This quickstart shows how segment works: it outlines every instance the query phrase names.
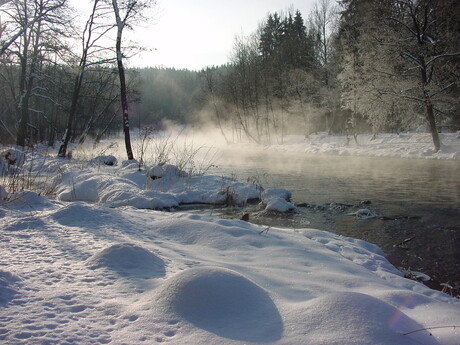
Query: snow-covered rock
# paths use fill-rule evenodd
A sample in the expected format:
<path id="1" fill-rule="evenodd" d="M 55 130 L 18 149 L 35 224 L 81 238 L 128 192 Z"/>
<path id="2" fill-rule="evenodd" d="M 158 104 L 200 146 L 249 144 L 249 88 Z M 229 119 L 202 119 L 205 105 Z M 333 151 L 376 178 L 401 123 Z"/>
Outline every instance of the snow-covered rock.
<path id="1" fill-rule="evenodd" d="M 282 198 L 271 198 L 269 199 L 264 201 L 265 206 L 264 211 L 269 212 L 278 212 L 283 213 L 295 210 L 295 206 L 291 203 L 287 201 Z"/>
<path id="2" fill-rule="evenodd" d="M 261 199 L 262 197 L 261 205 L 263 208 L 263 212 L 269 213 L 274 212 L 284 213 L 292 211 L 296 209 L 295 205 L 288 201 L 291 199 L 291 192 L 285 189 L 281 188 L 272 188 L 270 189 L 266 189 L 262 192 Z"/>

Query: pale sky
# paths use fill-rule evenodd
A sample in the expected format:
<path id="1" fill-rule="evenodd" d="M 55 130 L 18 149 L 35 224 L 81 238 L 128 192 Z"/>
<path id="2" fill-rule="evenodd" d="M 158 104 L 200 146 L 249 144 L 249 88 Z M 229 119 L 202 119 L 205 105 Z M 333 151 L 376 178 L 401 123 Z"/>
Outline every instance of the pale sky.
<path id="1" fill-rule="evenodd" d="M 285 0 L 158 0 L 154 12 L 154 22 L 146 27 L 136 29 L 134 36 L 141 45 L 154 50 L 150 52 L 145 52 L 138 56 L 131 58 L 128 65 L 132 67 L 137 66 L 143 67 L 154 66 L 159 66 L 179 68 L 198 69 L 211 65 L 219 65 L 228 62 L 236 35 L 248 35 L 254 32 L 269 12 L 285 11 L 289 8 L 299 9 L 306 21 L 316 0 L 297 0 L 293 1 Z M 79 0 L 73 4 L 78 9 L 85 0 Z"/>

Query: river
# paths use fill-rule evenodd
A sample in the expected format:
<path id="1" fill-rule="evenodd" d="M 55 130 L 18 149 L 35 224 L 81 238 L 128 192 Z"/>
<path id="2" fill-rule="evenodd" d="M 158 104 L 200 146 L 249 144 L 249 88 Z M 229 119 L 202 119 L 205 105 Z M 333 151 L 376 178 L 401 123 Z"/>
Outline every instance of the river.
<path id="1" fill-rule="evenodd" d="M 292 191 L 292 201 L 298 205 L 296 213 L 286 216 L 268 217 L 258 217 L 255 209 L 250 207 L 244 210 L 220 210 L 221 216 L 236 217 L 245 212 L 249 212 L 251 222 L 274 226 L 297 228 L 307 227 L 325 230 L 346 236 L 362 239 L 380 246 L 394 265 L 429 275 L 433 281 L 425 283 L 433 288 L 442 289 L 442 282 L 452 286 L 454 295 L 460 293 L 460 161 L 449 160 L 399 159 L 391 158 L 327 156 L 257 150 L 248 151 L 234 148 L 222 150 L 216 157 L 215 164 L 207 173 L 231 176 L 243 181 L 254 181 L 266 188 L 284 188 Z M 359 219 L 348 214 L 367 207 L 375 217 L 366 219 Z"/>

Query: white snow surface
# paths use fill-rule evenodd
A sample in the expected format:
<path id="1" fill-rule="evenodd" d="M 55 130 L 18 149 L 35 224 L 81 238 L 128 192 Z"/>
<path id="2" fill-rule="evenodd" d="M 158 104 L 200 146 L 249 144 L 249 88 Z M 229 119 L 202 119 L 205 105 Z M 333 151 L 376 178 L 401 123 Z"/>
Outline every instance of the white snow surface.
<path id="1" fill-rule="evenodd" d="M 295 206 L 289 201 L 292 196 L 291 192 L 285 189 L 281 188 L 269 188 L 271 189 L 266 189 L 262 192 L 261 197 L 262 200 L 261 205 L 264 209 L 263 211 L 268 212 L 279 212 L 283 213 L 295 210 Z"/>
<path id="2" fill-rule="evenodd" d="M 195 203 L 243 205 L 254 199 L 260 199 L 264 205 L 279 204 L 273 208 L 280 212 L 289 202 L 289 191 L 278 189 L 262 191 L 257 184 L 239 182 L 228 177 L 162 173 L 153 180 L 149 175 L 154 169 L 139 172 L 136 161 L 111 166 L 92 164 L 75 166 L 67 161 L 36 155 L 34 165 L 26 165 L 23 169 L 49 172 L 57 184 L 55 200 L 27 191 L 8 195 L 2 188 L 4 200 L 0 200 L 0 344 L 231 344 L 417 345 L 458 345 L 460 337 L 460 301 L 407 278 L 387 261 L 383 252 L 373 244 L 315 229 L 285 229 L 251 224 L 240 220 L 222 219 L 212 215 L 159 211 L 183 204 Z"/>
<path id="3" fill-rule="evenodd" d="M 169 165 L 157 175 L 160 168 L 156 167 L 150 169 L 139 171 L 137 164 L 122 164 L 121 168 L 103 165 L 81 169 L 72 169 L 65 173 L 56 191 L 58 199 L 62 201 L 85 201 L 105 205 L 110 207 L 131 206 L 138 208 L 161 209 L 176 207 L 181 204 L 223 204 L 242 205 L 252 200 L 260 200 L 262 190 L 259 185 L 252 183 L 243 183 L 229 177 L 195 174 L 190 176 L 176 167 Z"/>
<path id="4" fill-rule="evenodd" d="M 328 135 L 324 133 L 312 134 L 307 138 L 299 135 L 291 135 L 284 138 L 282 144 L 267 145 L 264 148 L 268 150 L 291 152 L 300 152 L 316 154 L 325 154 L 347 156 L 374 156 L 408 158 L 441 159 L 460 159 L 460 133 L 439 133 L 442 144 L 441 148 L 438 152 L 434 152 L 434 144 L 430 133 L 405 132 L 397 134 L 378 134 L 375 139 L 369 134 L 362 134 L 357 136 L 357 144 L 351 135 L 348 145 L 345 136 L 340 136 Z"/>
<path id="5" fill-rule="evenodd" d="M 54 202 L 30 192 L 15 199 L 14 203 L 2 203 L 0 212 L 0 340 L 5 344 L 293 344 L 458 344 L 458 327 L 435 328 L 460 324 L 460 301 L 405 278 L 387 261 L 379 248 L 366 242 L 312 229 L 291 230 L 271 227 L 268 233 L 260 234 L 264 227 L 237 220 L 225 220 L 217 217 L 180 212 L 172 213 L 128 207 L 112 208 L 80 201 L 66 203 Z M 428 327 L 433 329 L 407 334 Z"/>

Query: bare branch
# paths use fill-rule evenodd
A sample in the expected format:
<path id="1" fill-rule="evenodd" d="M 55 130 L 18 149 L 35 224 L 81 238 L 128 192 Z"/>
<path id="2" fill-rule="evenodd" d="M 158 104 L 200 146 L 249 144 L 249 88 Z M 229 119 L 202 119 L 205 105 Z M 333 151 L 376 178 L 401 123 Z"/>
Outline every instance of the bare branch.
<path id="1" fill-rule="evenodd" d="M 427 66 L 431 64 L 437 60 L 443 58 L 453 57 L 458 56 L 460 55 L 460 52 L 457 52 L 453 53 L 445 53 L 432 57 L 426 64 Z"/>
<path id="2" fill-rule="evenodd" d="M 426 101 L 422 98 L 417 97 L 405 94 L 402 94 L 394 91 L 380 90 L 379 93 L 385 95 L 391 95 L 399 98 L 411 100 L 419 102 L 423 102 Z"/>

